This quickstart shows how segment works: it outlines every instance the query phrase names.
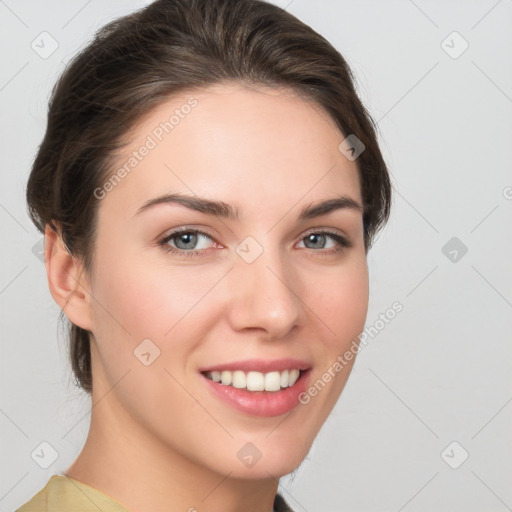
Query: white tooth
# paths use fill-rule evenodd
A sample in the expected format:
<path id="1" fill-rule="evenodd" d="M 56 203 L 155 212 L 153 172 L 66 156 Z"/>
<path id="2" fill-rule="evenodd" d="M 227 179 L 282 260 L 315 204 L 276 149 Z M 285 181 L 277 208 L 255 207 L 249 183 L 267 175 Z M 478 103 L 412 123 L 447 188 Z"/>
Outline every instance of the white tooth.
<path id="1" fill-rule="evenodd" d="M 284 388 L 289 386 L 289 374 L 288 370 L 285 370 L 281 372 L 280 379 L 280 386 Z"/>
<path id="2" fill-rule="evenodd" d="M 252 371 L 246 373 L 240 370 L 234 371 L 213 371 L 207 372 L 207 376 L 213 381 L 222 383 L 224 385 L 231 385 L 236 388 L 242 389 L 246 388 L 250 391 L 278 391 L 282 388 L 293 386 L 300 376 L 300 370 L 296 369 L 291 370 L 275 371 L 264 374 L 260 372 Z"/>
<path id="3" fill-rule="evenodd" d="M 281 377 L 280 372 L 276 371 L 265 374 L 264 381 L 264 387 L 265 391 L 279 391 L 281 386 Z"/>
<path id="4" fill-rule="evenodd" d="M 234 371 L 232 375 L 232 385 L 237 388 L 245 388 L 246 386 L 246 377 L 244 372 L 242 371 Z"/>
<path id="5" fill-rule="evenodd" d="M 265 388 L 265 378 L 263 374 L 259 372 L 253 371 L 248 371 L 246 381 L 246 386 L 249 391 L 263 391 Z"/>
<path id="6" fill-rule="evenodd" d="M 289 386 L 293 386 L 293 385 L 297 380 L 299 376 L 300 373 L 298 369 L 291 369 L 289 373 Z"/>
<path id="7" fill-rule="evenodd" d="M 230 371 L 222 371 L 221 374 L 221 381 L 223 385 L 230 385 L 232 382 L 232 372 Z"/>

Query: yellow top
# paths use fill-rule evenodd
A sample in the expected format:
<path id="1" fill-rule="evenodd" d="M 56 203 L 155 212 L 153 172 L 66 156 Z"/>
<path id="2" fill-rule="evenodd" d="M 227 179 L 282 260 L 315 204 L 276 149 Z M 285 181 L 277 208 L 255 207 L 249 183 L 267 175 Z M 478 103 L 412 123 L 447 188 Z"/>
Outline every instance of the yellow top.
<path id="1" fill-rule="evenodd" d="M 129 512 L 112 498 L 88 485 L 68 477 L 61 475 L 53 475 L 44 487 L 27 502 L 14 512 L 98 512 L 99 510 L 103 512 Z"/>
<path id="2" fill-rule="evenodd" d="M 53 475 L 44 487 L 27 502 L 14 512 L 129 512 L 126 508 L 107 495 L 88 485 L 63 475 Z M 294 512 L 284 500 L 280 494 L 277 494 L 274 503 L 273 512 Z"/>

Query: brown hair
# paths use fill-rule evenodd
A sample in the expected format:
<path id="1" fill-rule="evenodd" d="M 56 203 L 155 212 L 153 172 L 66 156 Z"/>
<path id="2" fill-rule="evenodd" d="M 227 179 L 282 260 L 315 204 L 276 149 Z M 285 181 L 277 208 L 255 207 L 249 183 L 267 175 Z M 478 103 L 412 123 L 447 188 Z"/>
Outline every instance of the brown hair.
<path id="1" fill-rule="evenodd" d="M 391 186 L 387 168 L 378 145 L 375 124 L 356 94 L 352 72 L 341 54 L 318 33 L 283 9 L 260 0 L 158 0 L 144 8 L 111 22 L 98 31 L 91 43 L 72 59 L 54 87 L 49 105 L 47 129 L 33 164 L 27 187 L 27 200 L 30 217 L 42 233 L 47 224 L 59 232 L 69 252 L 82 258 L 85 270 L 91 270 L 98 201 L 93 192 L 111 171 L 112 158 L 123 144 L 123 138 L 142 116 L 177 92 L 206 87 L 226 80 L 271 86 L 285 86 L 310 99 L 329 114 L 344 135 L 354 134 L 366 147 L 357 160 L 362 191 L 365 250 L 369 250 L 376 232 L 388 221 L 391 203 Z M 92 385 L 89 331 L 70 324 L 70 357 L 77 384 L 90 394 Z"/>

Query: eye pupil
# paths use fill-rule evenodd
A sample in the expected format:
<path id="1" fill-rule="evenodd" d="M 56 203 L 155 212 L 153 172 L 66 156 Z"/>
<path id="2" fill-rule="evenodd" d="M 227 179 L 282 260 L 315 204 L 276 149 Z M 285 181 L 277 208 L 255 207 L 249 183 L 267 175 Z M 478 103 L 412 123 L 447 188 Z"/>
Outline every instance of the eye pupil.
<path id="1" fill-rule="evenodd" d="M 178 236 L 176 240 L 178 248 L 187 248 L 195 245 L 197 234 L 193 233 L 183 233 Z M 184 242 L 182 241 L 186 241 L 184 247 L 179 247 L 180 243 Z"/>
<path id="2" fill-rule="evenodd" d="M 313 242 L 314 245 L 319 243 L 317 242 L 320 240 L 320 246 L 324 245 L 321 242 L 325 240 L 322 239 L 325 239 L 325 235 L 314 234 L 310 234 L 305 238 L 309 241 Z"/>

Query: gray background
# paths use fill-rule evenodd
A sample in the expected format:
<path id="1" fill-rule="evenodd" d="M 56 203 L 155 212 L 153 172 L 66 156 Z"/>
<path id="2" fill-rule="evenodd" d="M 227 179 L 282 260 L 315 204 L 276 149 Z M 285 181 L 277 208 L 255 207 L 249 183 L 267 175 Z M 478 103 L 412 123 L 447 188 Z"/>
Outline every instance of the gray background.
<path id="1" fill-rule="evenodd" d="M 393 176 L 394 202 L 391 220 L 369 254 L 371 297 L 366 326 L 370 326 L 398 300 L 404 309 L 362 348 L 343 394 L 294 479 L 282 478 L 280 490 L 296 511 L 452 511 L 512 511 L 511 403 L 512 253 L 512 0 L 449 2 L 420 0 L 370 1 L 276 1 L 322 34 L 344 55 L 356 74 L 360 95 L 379 125 L 382 149 Z M 28 1 L 0 0 L 0 57 L 1 159 L 0 220 L 2 239 L 0 274 L 0 330 L 2 338 L 0 424 L 3 448 L 0 487 L 0 512 L 12 511 L 41 489 L 51 475 L 66 470 L 78 454 L 87 434 L 90 402 L 74 385 L 67 359 L 65 332 L 58 322 L 59 311 L 49 293 L 43 264 L 32 251 L 41 238 L 26 216 L 23 189 L 32 159 L 44 133 L 48 94 L 65 62 L 108 20 L 128 13 L 148 2 L 119 0 Z M 59 457 L 45 470 L 30 455 L 44 442 L 54 447 Z M 59 47 L 50 55 L 40 55 L 51 50 L 54 39 Z"/>

